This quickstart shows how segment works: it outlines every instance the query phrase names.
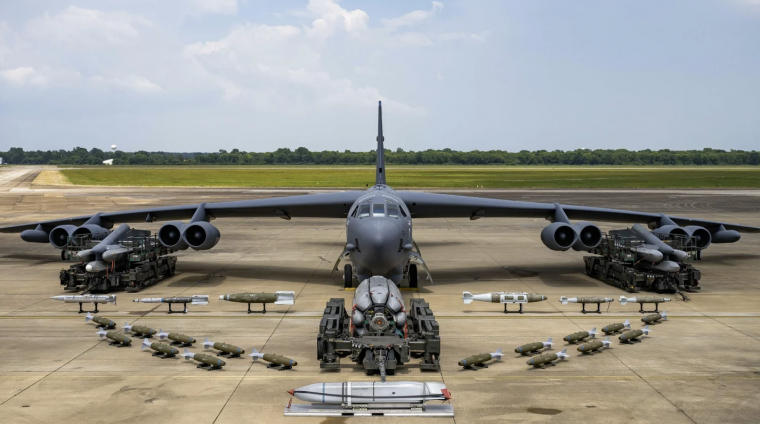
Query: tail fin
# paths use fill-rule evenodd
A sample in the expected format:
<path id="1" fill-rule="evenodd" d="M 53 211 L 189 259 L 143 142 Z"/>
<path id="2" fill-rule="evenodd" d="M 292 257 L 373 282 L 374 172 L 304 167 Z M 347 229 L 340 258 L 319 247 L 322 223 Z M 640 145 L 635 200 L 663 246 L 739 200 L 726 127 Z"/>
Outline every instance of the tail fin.
<path id="1" fill-rule="evenodd" d="M 93 315 L 89 312 L 87 312 L 87 314 L 85 318 L 85 321 L 88 322 L 92 320 L 93 319 Z"/>
<path id="2" fill-rule="evenodd" d="M 248 355 L 252 357 L 253 361 L 257 361 L 259 359 L 263 357 L 263 354 L 259 353 L 259 351 L 255 348 L 252 347 L 251 349 L 251 353 Z"/>
<path id="3" fill-rule="evenodd" d="M 127 323 L 129 322 L 125 322 L 125 326 L 123 326 L 123 330 L 124 329 L 127 331 L 131 331 L 132 326 Z"/>
<path id="4" fill-rule="evenodd" d="M 596 327 L 595 327 L 589 332 L 589 336 L 593 338 L 598 334 L 596 330 Z"/>
<path id="5" fill-rule="evenodd" d="M 496 360 L 502 361 L 501 360 L 504 355 L 501 348 L 500 347 L 497 351 L 491 354 L 493 359 L 495 356 Z"/>
<path id="6" fill-rule="evenodd" d="M 663 311 L 661 315 L 662 319 L 663 320 L 667 321 L 667 312 L 665 311 Z"/>
<path id="7" fill-rule="evenodd" d="M 625 323 L 624 321 L 624 326 L 625 328 L 629 328 L 629 329 L 631 328 L 630 323 L 628 319 L 626 319 Z"/>
<path id="8" fill-rule="evenodd" d="M 385 173 L 384 150 L 384 142 L 382 122 L 382 110 L 381 101 L 378 104 L 378 135 L 376 139 L 377 141 L 377 154 L 376 177 L 375 185 L 385 185 L 386 183 Z"/>
<path id="9" fill-rule="evenodd" d="M 610 340 L 610 337 L 607 337 L 603 342 L 604 347 L 609 348 L 612 343 Z"/>
<path id="10" fill-rule="evenodd" d="M 565 296 L 560 296 L 562 297 L 558 300 L 564 305 L 567 305 L 568 303 L 568 298 Z"/>
<path id="11" fill-rule="evenodd" d="M 295 291 L 275 291 L 276 296 L 276 300 L 274 303 L 277 305 L 293 305 L 295 300 Z"/>
<path id="12" fill-rule="evenodd" d="M 187 360 L 191 359 L 195 354 L 194 353 L 189 351 L 189 349 L 185 348 L 184 349 L 184 353 L 181 354 L 181 357 L 182 356 Z"/>
<path id="13" fill-rule="evenodd" d="M 625 305 L 627 304 L 628 300 L 624 295 L 621 295 L 619 299 L 619 301 L 621 305 Z"/>
<path id="14" fill-rule="evenodd" d="M 143 342 L 141 346 L 141 350 L 143 350 L 150 347 L 151 345 L 151 341 L 150 343 L 147 339 L 143 339 Z"/>
<path id="15" fill-rule="evenodd" d="M 163 328 L 159 328 L 159 331 L 157 335 L 159 338 L 163 340 L 164 338 L 168 337 L 168 333 L 164 333 L 162 329 Z"/>
<path id="16" fill-rule="evenodd" d="M 558 356 L 560 360 L 565 360 L 565 359 L 570 356 L 566 353 L 567 349 L 563 349 L 561 352 L 557 353 L 557 357 Z"/>
<path id="17" fill-rule="evenodd" d="M 107 332 L 103 330 L 101 330 L 96 333 L 97 334 L 98 334 L 100 338 L 104 338 L 106 336 Z"/>
<path id="18" fill-rule="evenodd" d="M 648 336 L 650 332 L 649 325 L 646 325 L 641 331 L 646 335 Z"/>
<path id="19" fill-rule="evenodd" d="M 463 292 L 462 297 L 464 305 L 465 304 L 470 304 L 473 300 L 473 295 L 469 292 Z"/>
<path id="20" fill-rule="evenodd" d="M 117 306 L 117 299 L 116 295 L 113 295 L 112 297 L 113 301 L 113 305 L 116 306 Z"/>
<path id="21" fill-rule="evenodd" d="M 191 303 L 194 305 L 206 305 L 208 304 L 209 296 L 207 295 L 194 295 L 191 297 L 192 301 Z"/>
<path id="22" fill-rule="evenodd" d="M 209 348 L 213 346 L 214 342 L 209 341 L 209 339 L 208 338 L 204 338 L 204 342 L 203 344 L 204 348 L 208 349 Z"/>
<path id="23" fill-rule="evenodd" d="M 553 346 L 552 340 L 551 336 L 547 341 L 543 343 L 545 347 L 546 346 Z"/>

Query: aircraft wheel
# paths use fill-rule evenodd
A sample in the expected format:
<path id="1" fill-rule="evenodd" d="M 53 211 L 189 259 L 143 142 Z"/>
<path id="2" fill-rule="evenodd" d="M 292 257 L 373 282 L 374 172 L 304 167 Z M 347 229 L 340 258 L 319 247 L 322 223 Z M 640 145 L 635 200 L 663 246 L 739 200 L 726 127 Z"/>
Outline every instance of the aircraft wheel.
<path id="1" fill-rule="evenodd" d="M 62 250 L 61 253 L 61 259 L 62 261 L 66 261 L 67 259 L 66 251 L 64 250 Z"/>
<path id="2" fill-rule="evenodd" d="M 418 279 L 417 268 L 416 264 L 413 264 L 409 266 L 409 287 L 412 288 L 417 288 L 418 286 Z"/>
<path id="3" fill-rule="evenodd" d="M 348 264 L 347 263 L 344 267 L 344 288 L 351 288 L 353 279 L 352 265 Z"/>

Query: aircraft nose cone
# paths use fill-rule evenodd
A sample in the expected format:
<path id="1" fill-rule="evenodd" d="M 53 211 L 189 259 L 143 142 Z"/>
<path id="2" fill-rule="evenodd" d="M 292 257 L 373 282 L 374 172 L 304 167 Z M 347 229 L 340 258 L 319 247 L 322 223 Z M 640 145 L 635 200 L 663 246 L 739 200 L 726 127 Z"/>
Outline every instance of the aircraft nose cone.
<path id="1" fill-rule="evenodd" d="M 400 229 L 395 222 L 387 219 L 380 218 L 366 221 L 362 223 L 358 233 L 359 248 L 358 257 L 362 265 L 370 270 L 374 275 L 383 275 L 400 263 L 405 253 L 403 246 L 399 252 L 399 248 L 403 235 Z"/>

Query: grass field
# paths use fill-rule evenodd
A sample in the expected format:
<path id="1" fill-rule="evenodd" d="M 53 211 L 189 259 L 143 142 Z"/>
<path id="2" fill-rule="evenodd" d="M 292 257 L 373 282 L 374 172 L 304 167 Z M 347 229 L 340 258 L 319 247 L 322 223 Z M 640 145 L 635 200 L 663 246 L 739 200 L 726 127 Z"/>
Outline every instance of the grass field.
<path id="1" fill-rule="evenodd" d="M 760 188 L 760 168 L 665 168 L 575 168 L 571 167 L 557 168 L 538 167 L 534 168 L 490 167 L 392 167 L 387 170 L 387 183 L 396 188 L 644 188 Z M 311 188 L 324 187 L 362 188 L 374 184 L 374 167 L 313 167 L 194 168 L 184 167 L 105 167 L 60 169 L 61 173 L 73 184 L 80 185 L 119 186 L 193 186 L 216 187 L 279 187 L 288 188 L 307 187 Z"/>

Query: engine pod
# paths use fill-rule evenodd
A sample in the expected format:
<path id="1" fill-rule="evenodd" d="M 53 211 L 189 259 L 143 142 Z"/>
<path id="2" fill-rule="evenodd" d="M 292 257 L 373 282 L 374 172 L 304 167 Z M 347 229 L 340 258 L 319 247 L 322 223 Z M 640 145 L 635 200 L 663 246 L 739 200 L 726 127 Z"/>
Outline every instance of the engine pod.
<path id="1" fill-rule="evenodd" d="M 188 244 L 183 239 L 182 234 L 186 226 L 187 225 L 180 221 L 171 221 L 173 222 L 168 222 L 161 226 L 158 232 L 158 239 L 161 244 L 175 250 L 184 250 L 188 248 Z"/>
<path id="2" fill-rule="evenodd" d="M 602 237 L 602 232 L 599 227 L 592 223 L 588 222 L 580 222 L 572 226 L 578 235 L 578 239 L 572 246 L 575 251 L 587 251 L 596 247 L 601 243 Z"/>
<path id="3" fill-rule="evenodd" d="M 555 222 L 544 228 L 541 233 L 541 241 L 550 249 L 556 251 L 565 251 L 572 247 L 578 240 L 578 236 L 574 228 L 568 224 L 561 222 Z"/>
<path id="4" fill-rule="evenodd" d="M 205 221 L 200 221 L 187 225 L 182 234 L 182 238 L 185 243 L 195 250 L 207 250 L 212 248 L 217 244 L 220 239 L 220 232 L 216 227 Z"/>

